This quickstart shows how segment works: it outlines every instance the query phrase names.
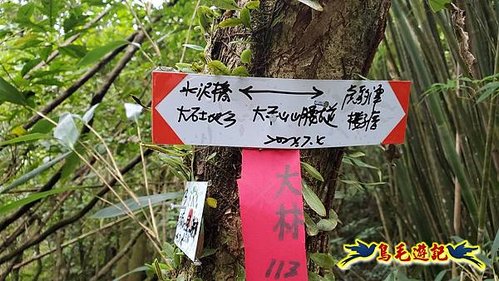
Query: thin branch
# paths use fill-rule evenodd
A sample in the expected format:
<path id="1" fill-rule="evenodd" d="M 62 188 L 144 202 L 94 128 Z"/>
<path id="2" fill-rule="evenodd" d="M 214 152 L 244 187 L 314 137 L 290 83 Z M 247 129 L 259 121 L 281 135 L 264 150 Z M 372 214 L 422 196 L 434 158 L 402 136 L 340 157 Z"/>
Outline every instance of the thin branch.
<path id="1" fill-rule="evenodd" d="M 103 267 L 89 280 L 91 281 L 95 281 L 100 280 L 113 268 L 114 264 L 120 260 L 124 255 L 128 253 L 128 252 L 136 242 L 143 232 L 143 229 L 138 229 L 134 234 L 133 232 L 132 236 L 126 245 L 124 245 L 116 255 Z"/>
<path id="2" fill-rule="evenodd" d="M 59 221 L 50 227 L 42 233 L 26 242 L 18 248 L 9 253 L 5 255 L 0 257 L 0 265 L 12 259 L 25 250 L 43 241 L 49 236 L 59 230 L 77 221 L 87 214 L 99 201 L 99 198 L 104 196 L 110 189 L 105 186 L 99 191 L 96 195 L 86 206 L 73 216 Z M 142 156 L 138 155 L 122 169 L 120 170 L 121 174 L 124 174 L 131 170 L 136 165 L 141 162 Z M 112 178 L 107 185 L 112 186 L 116 184 L 117 180 L 114 178 Z M 149 150 L 144 151 L 144 156 L 149 156 L 153 151 L 148 149 Z"/>
<path id="3" fill-rule="evenodd" d="M 114 58 L 123 50 L 125 49 L 127 45 L 125 45 L 117 48 L 108 54 L 95 65 L 91 68 L 83 75 L 72 85 L 67 89 L 63 93 L 53 100 L 40 111 L 42 114 L 46 115 L 55 109 L 59 105 L 73 94 L 89 80 L 99 71 Z M 35 114 L 22 127 L 26 130 L 30 128 L 38 121 L 43 118 L 39 114 Z M 137 33 L 134 33 L 125 40 L 132 41 L 136 37 Z"/>
<path id="4" fill-rule="evenodd" d="M 41 68 L 47 65 L 53 60 L 60 54 L 59 49 L 56 49 L 48 56 L 46 60 L 39 63 L 25 74 L 23 78 L 27 80 L 31 77 L 30 76 L 29 73 L 33 71 L 39 70 Z M 110 6 L 107 7 L 96 17 L 83 26 L 83 30 L 89 29 L 93 25 L 102 19 L 112 8 L 111 4 Z M 69 45 L 79 38 L 83 32 L 79 32 L 70 37 L 62 43 L 59 47 L 64 47 Z"/>
<path id="5" fill-rule="evenodd" d="M 60 248 L 64 248 L 71 245 L 92 235 L 116 225 L 128 219 L 128 217 L 124 217 L 118 220 L 107 224 L 103 226 L 102 227 L 81 235 L 62 244 Z M 14 265 L 12 269 L 17 269 L 27 265 L 44 257 L 56 251 L 58 249 L 52 249 L 48 251 L 41 254 L 39 254 L 31 258 L 20 263 Z"/>

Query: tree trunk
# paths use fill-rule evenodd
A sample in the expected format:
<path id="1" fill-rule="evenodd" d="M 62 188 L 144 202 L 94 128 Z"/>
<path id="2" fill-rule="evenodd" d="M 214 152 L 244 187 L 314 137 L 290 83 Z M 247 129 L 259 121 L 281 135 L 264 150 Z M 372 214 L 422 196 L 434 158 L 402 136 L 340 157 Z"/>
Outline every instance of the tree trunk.
<path id="1" fill-rule="evenodd" d="M 367 1 L 363 0 L 348 0 L 320 1 L 325 11 L 319 12 L 297 1 L 261 0 L 260 10 L 252 12 L 253 33 L 239 28 L 218 29 L 210 38 L 211 58 L 220 60 L 231 68 L 238 66 L 240 53 L 249 46 L 253 51 L 253 60 L 250 72 L 253 76 L 312 79 L 350 79 L 359 78 L 355 74 L 366 75 L 378 46 L 383 36 L 390 0 Z M 204 223 L 205 235 L 204 247 L 217 249 L 216 254 L 202 259 L 202 266 L 197 269 L 197 274 L 204 280 L 234 280 L 241 275 L 241 269 L 244 265 L 244 252 L 242 240 L 236 179 L 240 176 L 241 149 L 217 147 L 200 147 L 195 150 L 194 171 L 197 180 L 208 180 L 212 182 L 207 195 L 218 200 L 218 208 L 206 210 Z M 328 210 L 332 209 L 335 187 L 344 149 L 332 149 L 303 150 L 301 155 L 304 160 L 316 167 L 325 179 L 325 183 L 309 182 L 319 196 Z M 327 233 L 307 240 L 307 250 L 311 252 L 327 252 L 328 242 Z M 215 152 L 217 156 L 208 163 L 204 161 Z M 239 1 L 240 7 L 247 1 Z"/>

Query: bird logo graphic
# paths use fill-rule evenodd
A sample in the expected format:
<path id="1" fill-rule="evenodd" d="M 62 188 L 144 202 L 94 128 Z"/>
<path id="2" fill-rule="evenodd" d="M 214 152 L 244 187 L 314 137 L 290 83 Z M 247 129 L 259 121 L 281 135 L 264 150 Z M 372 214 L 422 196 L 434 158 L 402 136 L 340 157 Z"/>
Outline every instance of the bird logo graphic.
<path id="1" fill-rule="evenodd" d="M 480 246 L 472 246 L 466 239 L 458 244 L 454 245 L 450 244 L 447 244 L 446 247 L 450 256 L 457 262 L 463 262 L 474 266 L 482 271 L 485 269 L 485 264 L 475 256 L 480 253 Z"/>
<path id="2" fill-rule="evenodd" d="M 343 270 L 349 269 L 351 265 L 359 262 L 363 262 L 372 260 L 375 256 L 375 252 L 377 244 L 373 242 L 369 244 L 357 239 L 354 244 L 347 244 L 343 246 L 346 253 L 348 253 L 347 256 L 338 262 L 338 267 Z"/>

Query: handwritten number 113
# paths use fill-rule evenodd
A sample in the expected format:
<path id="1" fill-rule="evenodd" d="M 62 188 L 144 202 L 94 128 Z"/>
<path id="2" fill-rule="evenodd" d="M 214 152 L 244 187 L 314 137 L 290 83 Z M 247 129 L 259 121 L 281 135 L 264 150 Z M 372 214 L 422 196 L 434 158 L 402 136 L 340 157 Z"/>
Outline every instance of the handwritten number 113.
<path id="1" fill-rule="evenodd" d="M 277 261 L 274 259 L 272 259 L 265 273 L 265 278 L 270 278 L 273 272 L 277 262 L 279 262 L 278 263 L 277 267 L 275 271 L 274 278 L 276 280 L 281 278 L 281 274 L 285 268 L 286 262 L 284 261 Z M 298 275 L 297 269 L 299 268 L 300 264 L 299 262 L 295 261 L 289 261 L 287 262 L 287 266 L 286 268 L 288 271 L 284 273 L 284 278 L 289 278 Z"/>

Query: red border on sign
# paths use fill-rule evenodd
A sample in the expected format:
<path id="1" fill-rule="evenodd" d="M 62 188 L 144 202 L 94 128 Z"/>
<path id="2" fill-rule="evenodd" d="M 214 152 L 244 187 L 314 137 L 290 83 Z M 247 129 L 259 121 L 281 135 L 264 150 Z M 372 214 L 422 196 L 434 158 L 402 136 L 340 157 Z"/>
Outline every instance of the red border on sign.
<path id="1" fill-rule="evenodd" d="M 409 105 L 409 98 L 410 94 L 411 82 L 407 81 L 388 81 L 403 110 L 405 114 L 403 118 L 399 122 L 390 133 L 382 142 L 384 144 L 400 144 L 404 142 L 406 130 L 408 109 Z"/>
<path id="2" fill-rule="evenodd" d="M 153 143 L 160 144 L 185 144 L 181 139 L 156 109 L 156 107 L 179 83 L 188 75 L 183 73 L 176 73 L 154 72 L 152 74 L 153 85 L 152 90 L 152 137 Z"/>

